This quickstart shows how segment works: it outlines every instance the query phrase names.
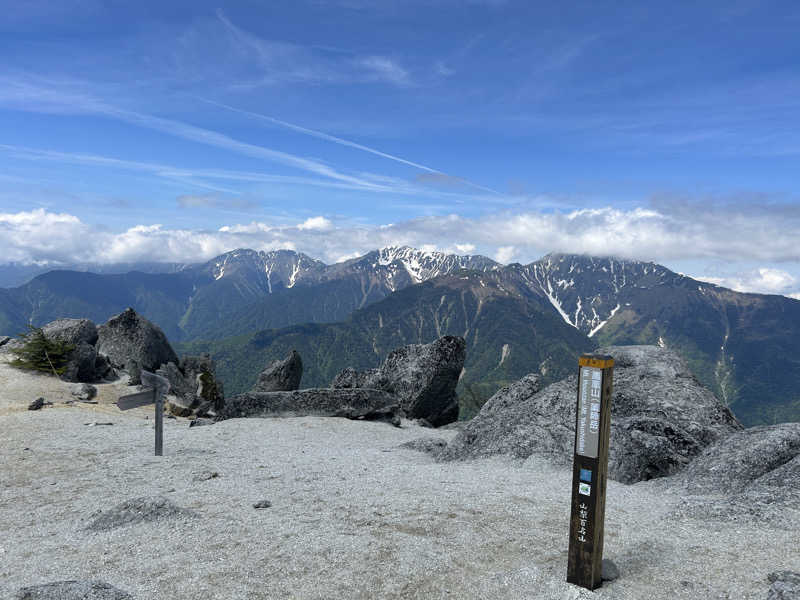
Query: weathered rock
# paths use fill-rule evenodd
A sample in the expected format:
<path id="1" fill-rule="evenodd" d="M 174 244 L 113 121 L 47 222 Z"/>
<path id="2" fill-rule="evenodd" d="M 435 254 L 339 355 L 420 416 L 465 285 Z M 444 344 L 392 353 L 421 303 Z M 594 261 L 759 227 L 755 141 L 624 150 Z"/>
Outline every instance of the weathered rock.
<path id="1" fill-rule="evenodd" d="M 769 574 L 768 580 L 771 584 L 767 596 L 767 600 L 800 600 L 800 573 L 791 571 L 778 571 Z"/>
<path id="2" fill-rule="evenodd" d="M 167 379 L 170 384 L 170 390 L 165 403 L 168 412 L 173 415 L 186 417 L 191 416 L 217 415 L 224 403 L 222 384 L 216 380 L 214 375 L 215 365 L 209 355 L 203 356 L 183 356 L 180 368 L 171 362 L 158 369 L 157 373 Z"/>
<path id="3" fill-rule="evenodd" d="M 669 349 L 651 346 L 606 347 L 599 352 L 615 357 L 609 465 L 609 476 L 618 481 L 629 483 L 670 475 L 681 470 L 707 446 L 742 429 L 729 410 L 695 379 L 683 359 Z M 573 454 L 577 381 L 573 376 L 539 391 L 537 378 L 529 375 L 495 394 L 468 425 L 448 445 L 441 455 L 442 459 L 451 460 L 503 454 L 526 458 L 534 454 L 546 456 L 554 461 L 569 465 Z"/>
<path id="4" fill-rule="evenodd" d="M 99 353 L 95 352 L 95 363 L 94 367 L 95 375 L 95 380 L 102 380 L 114 378 L 116 375 L 107 357 Z"/>
<path id="5" fill-rule="evenodd" d="M 128 593 L 102 581 L 96 580 L 87 581 L 67 580 L 22 588 L 14 596 L 15 600 L 133 600 L 133 596 Z"/>
<path id="6" fill-rule="evenodd" d="M 371 389 L 310 389 L 282 392 L 250 392 L 226 399 L 225 405 L 220 415 L 223 418 L 251 417 L 335 416 L 353 419 L 382 420 L 392 420 L 400 411 L 396 398 L 384 391 Z"/>
<path id="7" fill-rule="evenodd" d="M 15 349 L 21 348 L 24 344 L 23 338 L 15 337 L 8 337 L 4 343 L 0 347 L 0 354 L 4 354 L 11 353 Z"/>
<path id="8" fill-rule="evenodd" d="M 737 494 L 746 493 L 769 496 L 773 499 L 784 494 L 796 495 L 800 501 L 800 423 L 783 423 L 774 425 L 753 427 L 737 432 L 705 449 L 681 474 L 680 480 L 684 482 L 689 493 L 696 494 Z"/>
<path id="9" fill-rule="evenodd" d="M 466 345 L 463 337 L 445 336 L 429 344 L 405 346 L 392 351 L 380 367 L 360 373 L 348 368 L 338 374 L 331 385 L 335 389 L 361 388 L 380 389 L 396 396 L 402 408 L 410 418 L 423 418 L 438 427 L 457 420 L 458 406 L 455 390 L 466 356 Z"/>
<path id="10" fill-rule="evenodd" d="M 40 397 L 32 401 L 28 406 L 28 410 L 31 411 L 40 410 L 46 403 L 44 397 Z"/>
<path id="11" fill-rule="evenodd" d="M 136 361 L 141 369 L 155 372 L 160 366 L 169 362 L 178 363 L 178 358 L 161 329 L 143 317 L 137 314 L 131 307 L 113 317 L 105 324 L 98 327 L 98 338 L 96 346 L 98 352 L 107 356 L 114 367 L 123 368 L 132 360 Z"/>
<path id="12" fill-rule="evenodd" d="M 258 509 L 271 507 L 272 505 L 271 501 L 267 500 L 262 500 L 255 502 L 253 505 L 254 508 Z"/>
<path id="13" fill-rule="evenodd" d="M 261 372 L 257 382 L 250 391 L 254 392 L 291 391 L 298 390 L 302 376 L 303 366 L 301 358 L 299 354 L 296 350 L 292 350 L 290 354 L 284 359 L 274 361 Z"/>
<path id="14" fill-rule="evenodd" d="M 612 560 L 608 559 L 603 559 L 601 563 L 601 581 L 613 581 L 619 578 L 620 574 L 617 566 Z"/>
<path id="15" fill-rule="evenodd" d="M 98 333 L 96 325 L 90 319 L 81 319 L 66 318 L 53 321 L 43 326 L 42 330 L 44 334 L 48 339 L 62 342 L 73 345 L 77 345 L 82 342 L 90 345 L 95 345 L 98 339 Z"/>
<path id="16" fill-rule="evenodd" d="M 90 382 L 98 379 L 95 367 L 97 356 L 96 348 L 84 341 L 79 341 L 71 353 L 61 378 L 65 381 L 76 382 Z"/>
<path id="17" fill-rule="evenodd" d="M 207 470 L 203 470 L 194 477 L 194 481 L 198 482 L 207 481 L 219 477 L 219 473 L 215 471 Z"/>
<path id="18" fill-rule="evenodd" d="M 196 427 L 209 425 L 213 425 L 215 423 L 212 419 L 198 418 L 194 419 L 189 422 L 189 427 Z"/>
<path id="19" fill-rule="evenodd" d="M 71 391 L 72 396 L 73 396 L 80 400 L 90 400 L 94 398 L 97 394 L 97 388 L 91 384 L 85 383 L 80 383 L 72 386 Z"/>
<path id="20" fill-rule="evenodd" d="M 91 320 L 85 319 L 59 319 L 44 325 L 41 329 L 47 339 L 68 344 L 74 347 L 68 358 L 64 371 L 60 376 L 62 380 L 73 382 L 90 382 L 95 381 L 104 375 L 107 371 L 102 369 L 102 360 L 100 371 L 104 374 L 98 374 L 97 353 L 94 345 L 98 338 L 97 328 Z M 9 340 L 3 348 L 9 350 L 22 347 L 26 341 L 19 338 L 15 340 Z"/>
<path id="21" fill-rule="evenodd" d="M 196 374 L 196 386 L 195 397 L 197 398 L 198 404 L 195 412 L 199 415 L 216 415 L 221 411 L 224 405 L 224 400 L 222 382 L 217 380 L 213 374 L 208 372 L 204 372 Z"/>
<path id="22" fill-rule="evenodd" d="M 192 380 L 188 380 L 175 362 L 168 362 L 156 370 L 155 373 L 165 378 L 169 383 L 169 395 L 181 398 L 189 398 L 190 403 L 194 398 L 195 387 Z"/>
<path id="23" fill-rule="evenodd" d="M 749 428 L 721 440 L 707 448 L 675 479 L 674 484 L 682 487 L 682 505 L 677 511 L 682 517 L 686 515 L 702 519 L 717 518 L 752 521 L 768 521 L 776 524 L 797 522 L 800 517 L 800 423 L 784 423 L 775 425 Z"/>
<path id="24" fill-rule="evenodd" d="M 125 365 L 124 364 L 124 369 L 129 375 L 128 385 L 133 386 L 142 384 L 141 377 L 141 367 L 138 361 L 134 359 L 128 359 Z"/>
<path id="25" fill-rule="evenodd" d="M 192 512 L 181 508 L 162 496 L 142 497 L 129 500 L 99 515 L 85 529 L 92 531 L 107 531 L 118 527 L 167 518 L 186 517 L 192 516 Z"/>
<path id="26" fill-rule="evenodd" d="M 409 449 L 437 456 L 447 445 L 447 440 L 443 438 L 419 438 L 401 444 L 400 447 Z"/>

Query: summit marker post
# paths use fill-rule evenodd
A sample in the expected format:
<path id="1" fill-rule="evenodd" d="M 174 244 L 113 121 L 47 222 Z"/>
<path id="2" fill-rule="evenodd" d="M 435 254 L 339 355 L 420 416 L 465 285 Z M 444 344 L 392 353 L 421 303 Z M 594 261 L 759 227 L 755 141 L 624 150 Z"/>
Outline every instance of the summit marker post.
<path id="1" fill-rule="evenodd" d="M 604 529 L 605 502 L 607 477 L 614 359 L 609 355 L 584 354 L 579 359 L 578 394 L 576 412 L 576 427 L 574 453 L 567 581 L 590 590 L 600 587 Z"/>

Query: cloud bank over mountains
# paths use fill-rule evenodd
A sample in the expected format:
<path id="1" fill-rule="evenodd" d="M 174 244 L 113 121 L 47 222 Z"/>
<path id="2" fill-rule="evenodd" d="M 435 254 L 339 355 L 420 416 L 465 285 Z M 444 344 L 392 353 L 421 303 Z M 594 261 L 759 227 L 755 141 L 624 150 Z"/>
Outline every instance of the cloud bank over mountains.
<path id="1" fill-rule="evenodd" d="M 258 250 L 291 249 L 331 263 L 358 256 L 380 247 L 403 245 L 458 254 L 475 253 L 487 255 L 502 263 L 529 262 L 548 252 L 583 253 L 657 262 L 668 266 L 711 261 L 728 266 L 718 272 L 694 277 L 738 290 L 789 295 L 800 298 L 800 279 L 794 270 L 800 262 L 800 206 L 698 206 L 680 205 L 673 209 L 641 208 L 622 209 L 609 207 L 558 212 L 497 213 L 473 219 L 457 215 L 427 216 L 385 225 L 367 225 L 353 220 L 317 215 L 291 225 L 258 221 L 226 225 L 211 231 L 165 227 L 161 224 L 141 224 L 118 232 L 84 222 L 73 214 L 37 210 L 0 214 L 0 254 L 5 262 L 63 264 L 83 262 L 111 263 L 144 261 L 199 262 L 241 246 Z M 742 256 L 762 266 L 743 268 Z"/>

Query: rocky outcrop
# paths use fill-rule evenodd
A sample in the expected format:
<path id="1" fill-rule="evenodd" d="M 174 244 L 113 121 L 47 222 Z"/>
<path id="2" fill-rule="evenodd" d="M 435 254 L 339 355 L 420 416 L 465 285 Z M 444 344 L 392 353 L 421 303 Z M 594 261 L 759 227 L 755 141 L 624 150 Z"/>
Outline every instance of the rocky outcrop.
<path id="1" fill-rule="evenodd" d="M 332 389 L 322 388 L 280 392 L 250 392 L 226 399 L 224 407 L 220 414 L 221 418 L 320 416 L 343 417 L 351 419 L 382 420 L 399 424 L 400 409 L 395 397 L 382 390 L 368 389 Z"/>
<path id="2" fill-rule="evenodd" d="M 684 360 L 671 350 L 654 346 L 603 347 L 599 352 L 611 355 L 615 360 L 609 456 L 609 476 L 618 481 L 629 483 L 670 475 L 679 471 L 708 446 L 742 429 L 730 411 L 693 376 Z M 448 445 L 440 454 L 440 459 L 453 460 L 504 454 L 522 458 L 537 454 L 567 465 L 573 458 L 577 378 L 573 376 L 539 391 L 537 376 L 530 375 L 499 391 L 486 403 L 479 413 Z"/>
<path id="3" fill-rule="evenodd" d="M 42 331 L 48 340 L 61 342 L 74 346 L 60 377 L 63 381 L 76 382 L 91 382 L 100 381 L 113 376 L 113 371 L 106 357 L 98 353 L 95 345 L 98 339 L 98 331 L 94 323 L 88 319 L 74 319 L 67 318 L 55 320 L 41 327 Z M 8 352 L 23 347 L 27 338 L 8 338 L 2 346 L 2 351 Z"/>
<path id="4" fill-rule="evenodd" d="M 445 336 L 429 344 L 418 344 L 406 346 L 393 350 L 379 368 L 361 372 L 346 368 L 335 378 L 331 385 L 334 389 L 356 389 L 363 388 L 383 390 L 396 397 L 401 407 L 409 418 L 426 420 L 436 427 L 458 420 L 458 403 L 455 390 L 466 356 L 466 344 L 463 338 L 454 336 Z"/>
<path id="5" fill-rule="evenodd" d="M 769 497 L 774 500 L 787 496 L 795 496 L 800 503 L 800 423 L 783 423 L 770 426 L 758 426 L 737 432 L 705 449 L 681 474 L 680 479 L 686 483 L 687 492 L 695 494 L 749 494 Z"/>
<path id="6" fill-rule="evenodd" d="M 760 426 L 743 430 L 718 441 L 704 450 L 675 480 L 675 485 L 682 486 L 683 504 L 677 511 L 697 518 L 735 518 L 751 521 L 756 519 L 760 520 L 790 523 L 800 518 L 800 423 L 783 423 L 770 426 Z"/>
<path id="7" fill-rule="evenodd" d="M 73 350 L 61 378 L 66 381 L 75 382 L 92 382 L 103 378 L 109 374 L 110 368 L 107 362 L 103 357 L 98 355 L 95 345 L 98 339 L 97 326 L 90 319 L 72 319 L 66 318 L 53 321 L 43 326 L 42 330 L 46 338 L 55 341 L 59 341 L 74 346 Z"/>
<path id="8" fill-rule="evenodd" d="M 96 325 L 90 319 L 78 319 L 66 318 L 64 319 L 58 319 L 47 324 L 42 327 L 42 331 L 48 339 L 60 341 L 72 345 L 77 345 L 82 342 L 91 346 L 95 345 L 98 339 L 98 333 Z"/>
<path id="9" fill-rule="evenodd" d="M 194 356 L 186 355 L 181 358 L 179 366 L 170 361 L 155 372 L 169 381 L 170 389 L 166 399 L 165 405 L 168 412 L 176 416 L 188 417 L 193 416 L 211 416 L 218 415 L 224 403 L 224 395 L 222 383 L 216 380 L 215 373 L 215 364 L 209 355 Z"/>
<path id="10" fill-rule="evenodd" d="M 154 372 L 161 366 L 169 362 L 178 363 L 178 358 L 161 329 L 143 317 L 137 314 L 131 307 L 113 317 L 98 328 L 98 338 L 96 346 L 98 352 L 108 357 L 113 366 L 119 368 L 126 368 L 132 360 L 142 369 Z"/>
<path id="11" fill-rule="evenodd" d="M 298 389 L 301 381 L 303 369 L 302 359 L 297 351 L 293 350 L 284 360 L 276 360 L 266 367 L 260 374 L 257 382 L 251 390 L 253 392 L 292 391 Z"/>
<path id="12" fill-rule="evenodd" d="M 80 580 L 68 580 L 21 588 L 14 597 L 15 600 L 133 600 L 133 596 L 128 593 L 102 581 L 96 580 L 86 581 Z"/>

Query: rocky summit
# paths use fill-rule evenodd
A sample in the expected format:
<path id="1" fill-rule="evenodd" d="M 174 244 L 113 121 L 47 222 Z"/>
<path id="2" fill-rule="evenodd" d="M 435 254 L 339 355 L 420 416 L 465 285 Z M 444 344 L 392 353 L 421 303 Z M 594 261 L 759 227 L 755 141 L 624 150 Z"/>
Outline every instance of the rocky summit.
<path id="1" fill-rule="evenodd" d="M 455 421 L 458 416 L 458 403 L 455 390 L 466 358 L 466 346 L 464 338 L 455 336 L 444 336 L 429 344 L 415 344 L 398 348 L 391 352 L 380 367 L 363 372 L 346 369 L 339 374 L 330 385 L 334 388 L 358 388 L 381 389 L 397 397 L 401 406 L 409 418 L 424 419 L 434 426 L 440 426 Z"/>
<path id="2" fill-rule="evenodd" d="M 600 351 L 615 358 L 610 441 L 609 476 L 617 481 L 629 483 L 667 476 L 680 471 L 709 445 L 742 429 L 728 408 L 696 380 L 683 359 L 669 349 L 652 346 L 603 347 Z M 524 458 L 534 455 L 542 455 L 563 464 L 572 461 L 574 442 L 577 376 L 573 376 L 540 390 L 536 376 L 528 376 L 497 392 L 484 406 L 480 412 L 438 456 L 445 461 L 504 454 Z"/>

